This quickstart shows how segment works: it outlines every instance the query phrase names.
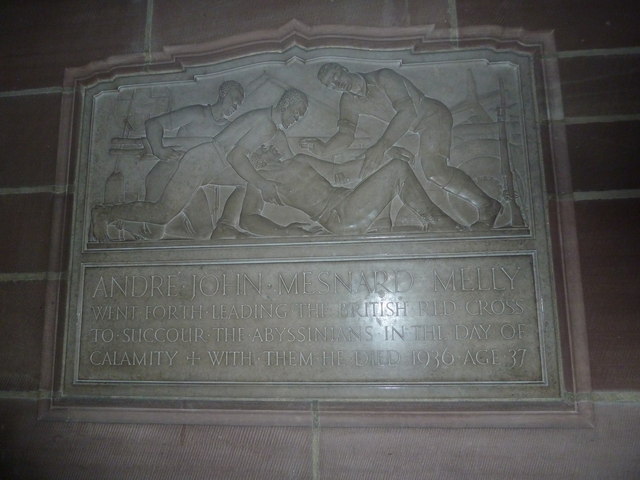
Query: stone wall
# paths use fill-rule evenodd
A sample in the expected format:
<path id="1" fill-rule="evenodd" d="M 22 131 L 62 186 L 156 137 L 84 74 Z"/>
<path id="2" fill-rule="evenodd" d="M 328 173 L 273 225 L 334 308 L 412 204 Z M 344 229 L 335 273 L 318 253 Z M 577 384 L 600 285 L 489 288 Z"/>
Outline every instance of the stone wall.
<path id="1" fill-rule="evenodd" d="M 5 232 L 0 237 L 0 467 L 4 478 L 177 478 L 405 479 L 416 478 L 634 478 L 640 474 L 640 327 L 636 306 L 639 260 L 640 171 L 635 156 L 640 144 L 640 34 L 637 2 L 620 0 L 284 0 L 143 0 L 24 2 L 8 0 L 0 9 L 0 218 Z M 63 70 L 114 55 L 141 53 L 149 57 L 164 46 L 203 42 L 251 30 L 276 28 L 295 18 L 307 25 L 332 24 L 399 26 L 434 24 L 439 28 L 491 25 L 555 31 L 573 186 L 559 201 L 575 202 L 590 353 L 595 422 L 593 429 L 430 429 L 287 427 L 258 427 L 70 423 L 37 421 L 37 399 L 49 394 L 40 390 L 46 282 L 64 279 L 64 267 L 48 260 L 53 208 L 66 196 L 69 187 L 55 175 Z"/>

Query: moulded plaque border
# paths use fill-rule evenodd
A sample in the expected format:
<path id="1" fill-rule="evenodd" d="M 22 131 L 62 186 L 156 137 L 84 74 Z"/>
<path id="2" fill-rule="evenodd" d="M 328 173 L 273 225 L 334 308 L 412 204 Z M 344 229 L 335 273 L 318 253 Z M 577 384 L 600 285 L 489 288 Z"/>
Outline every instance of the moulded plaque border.
<path id="1" fill-rule="evenodd" d="M 557 60 L 552 32 L 533 32 L 489 26 L 470 27 L 451 30 L 424 26 L 383 28 L 335 25 L 309 26 L 293 19 L 279 29 L 254 31 L 199 45 L 169 46 L 157 53 L 116 56 L 65 71 L 60 122 L 56 184 L 62 186 L 65 194 L 56 196 L 53 211 L 49 271 L 67 271 L 71 230 L 70 207 L 74 200 L 74 173 L 77 163 L 79 116 L 83 89 L 102 80 L 136 74 L 143 70 L 150 73 L 179 71 L 187 67 L 223 61 L 260 52 L 280 52 L 294 46 L 306 49 L 333 47 L 392 50 L 411 49 L 416 52 L 455 51 L 461 48 L 489 48 L 497 51 L 513 49 L 530 54 L 534 59 L 539 128 L 549 130 L 548 144 L 538 145 L 546 179 L 547 206 L 551 216 L 548 255 L 556 276 L 549 279 L 556 299 L 559 332 L 558 355 L 562 357 L 563 372 L 559 372 L 566 396 L 553 403 L 541 404 L 534 399 L 524 402 L 450 402 L 364 401 L 345 402 L 325 401 L 268 402 L 248 401 L 223 402 L 191 401 L 177 402 L 152 399 L 123 400 L 66 399 L 61 382 L 63 358 L 67 279 L 49 281 L 47 287 L 39 413 L 42 419 L 82 421 L 241 424 L 262 425 L 306 425 L 320 422 L 324 427 L 339 426 L 467 427 L 472 426 L 582 427 L 591 425 L 593 415 L 585 321 L 573 204 Z"/>

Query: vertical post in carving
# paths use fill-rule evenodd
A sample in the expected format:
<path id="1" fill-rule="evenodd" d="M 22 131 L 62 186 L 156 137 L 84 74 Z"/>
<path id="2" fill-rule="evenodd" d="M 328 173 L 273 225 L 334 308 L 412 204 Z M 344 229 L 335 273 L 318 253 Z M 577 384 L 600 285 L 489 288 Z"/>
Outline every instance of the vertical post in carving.
<path id="1" fill-rule="evenodd" d="M 504 205 L 509 209 L 510 223 L 511 227 L 524 227 L 526 225 L 519 207 L 516 200 L 519 195 L 515 192 L 512 167 L 510 161 L 509 141 L 507 131 L 507 108 L 504 90 L 504 83 L 502 78 L 499 78 L 500 104 L 497 110 L 499 129 L 500 161 L 503 179 L 504 179 L 503 190 Z"/>

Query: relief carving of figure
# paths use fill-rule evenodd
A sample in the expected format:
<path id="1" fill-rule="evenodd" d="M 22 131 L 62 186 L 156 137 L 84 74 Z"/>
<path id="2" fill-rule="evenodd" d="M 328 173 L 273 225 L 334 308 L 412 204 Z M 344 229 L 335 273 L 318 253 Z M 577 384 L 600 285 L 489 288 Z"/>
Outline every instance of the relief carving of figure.
<path id="1" fill-rule="evenodd" d="M 176 171 L 183 156 L 186 151 L 215 137 L 230 123 L 229 119 L 244 99 L 244 90 L 240 83 L 233 81 L 224 81 L 218 89 L 218 100 L 212 105 L 191 105 L 148 119 L 144 125 L 148 147 L 159 160 L 149 172 L 145 180 L 145 201 L 158 201 L 169 181 Z M 178 216 L 165 225 L 158 225 L 146 222 L 138 225 L 128 224 L 124 227 L 137 237 L 158 239 L 167 234 L 183 238 L 209 238 L 213 230 L 213 226 L 206 195 L 202 189 L 198 189 Z M 165 132 L 176 132 L 174 136 L 167 136 Z"/>
<path id="2" fill-rule="evenodd" d="M 327 178 L 346 178 L 362 170 L 365 166 L 365 157 L 360 157 L 340 165 L 305 154 L 299 154 L 285 160 L 275 146 L 263 146 L 251 156 L 257 172 L 266 179 L 272 181 L 276 186 L 279 202 L 302 211 L 329 233 L 338 234 L 363 234 L 368 232 L 376 219 L 396 197 L 420 219 L 424 230 L 455 230 L 455 223 L 448 217 L 430 200 L 409 164 L 413 159 L 413 155 L 399 146 L 388 149 L 384 158 L 375 160 L 381 167 L 351 189 L 334 185 Z M 294 235 L 315 233 L 313 226 L 294 223 L 287 226 L 278 225 L 262 215 L 264 200 L 257 188 L 249 183 L 240 219 L 242 228 L 259 235 Z"/>
<path id="3" fill-rule="evenodd" d="M 352 73 L 339 63 L 326 63 L 319 69 L 318 78 L 324 86 L 341 93 L 337 132 L 325 142 L 317 138 L 301 139 L 300 146 L 321 157 L 329 156 L 353 143 L 360 116 L 367 115 L 377 118 L 387 125 L 385 131 L 365 153 L 360 177 L 365 178 L 380 168 L 386 152 L 409 131 L 419 136 L 418 160 L 425 176 L 445 191 L 464 199 L 478 210 L 477 225 L 482 228 L 492 228 L 501 207 L 499 202 L 488 196 L 465 172 L 448 164 L 451 146 L 452 116 L 448 108 L 439 101 L 428 97 L 409 80 L 396 72 L 386 68 L 367 73 Z M 388 189 L 394 188 L 391 182 Z"/>
<path id="4" fill-rule="evenodd" d="M 248 157 L 262 145 L 272 145 L 287 156 L 292 155 L 283 131 L 293 125 L 306 113 L 308 102 L 306 95 L 294 88 L 285 91 L 275 106 L 251 111 L 239 116 L 209 142 L 195 146 L 182 155 L 156 142 L 156 148 L 161 147 L 159 153 L 169 159 L 179 158 L 173 172 L 158 174 L 158 178 L 167 179 L 163 189 L 158 188 L 158 199 L 148 198 L 140 201 L 111 205 L 98 205 L 93 207 L 91 228 L 93 236 L 99 241 L 109 241 L 108 225 L 113 222 L 145 222 L 164 226 L 186 207 L 203 185 L 225 185 L 237 187 L 226 201 L 221 217 L 216 226 L 211 238 L 243 236 L 237 228 L 244 201 L 247 184 L 258 190 L 265 202 L 280 203 L 275 183 L 258 174 Z M 191 118 L 185 111 L 171 112 L 163 119 L 150 123 L 154 143 L 163 121 L 179 122 Z"/>

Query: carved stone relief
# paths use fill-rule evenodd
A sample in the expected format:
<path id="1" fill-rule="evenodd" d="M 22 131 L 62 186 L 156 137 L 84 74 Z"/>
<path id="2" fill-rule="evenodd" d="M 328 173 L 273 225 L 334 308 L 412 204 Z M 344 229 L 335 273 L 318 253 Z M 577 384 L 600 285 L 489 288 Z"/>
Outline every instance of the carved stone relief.
<path id="1" fill-rule="evenodd" d="M 338 61 L 320 56 L 304 61 L 292 54 L 284 55 L 284 60 L 256 62 L 229 73 L 197 75 L 188 80 L 106 90 L 96 97 L 91 154 L 89 243 L 183 239 L 213 242 L 222 239 L 335 235 L 473 234 L 479 232 L 497 235 L 527 232 L 530 210 L 520 73 L 517 65 L 480 59 L 462 62 L 431 61 L 427 56 L 412 64 L 392 60 L 343 58 Z"/>

